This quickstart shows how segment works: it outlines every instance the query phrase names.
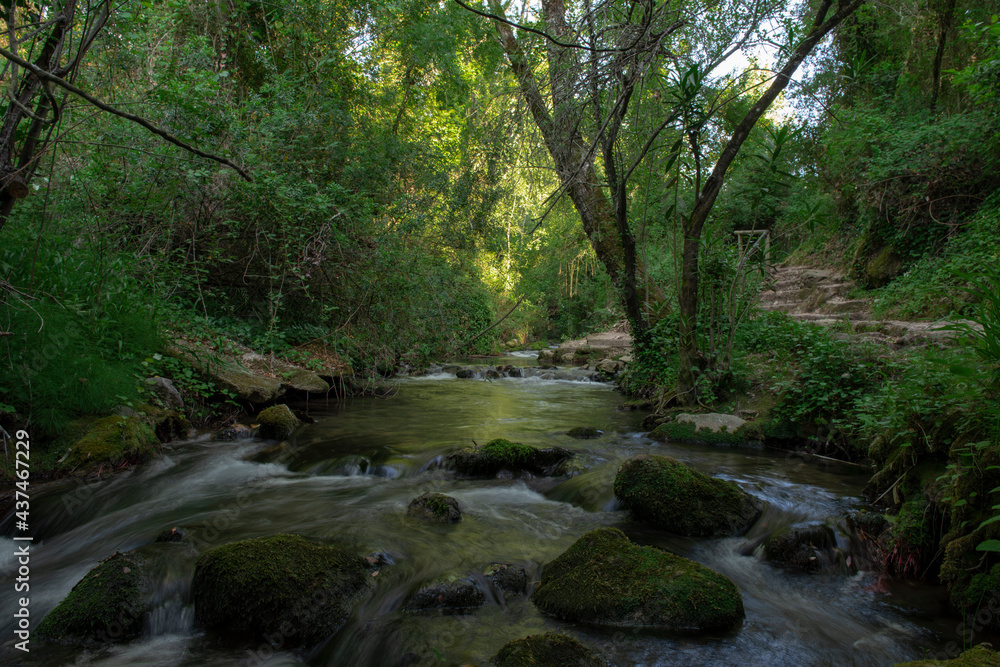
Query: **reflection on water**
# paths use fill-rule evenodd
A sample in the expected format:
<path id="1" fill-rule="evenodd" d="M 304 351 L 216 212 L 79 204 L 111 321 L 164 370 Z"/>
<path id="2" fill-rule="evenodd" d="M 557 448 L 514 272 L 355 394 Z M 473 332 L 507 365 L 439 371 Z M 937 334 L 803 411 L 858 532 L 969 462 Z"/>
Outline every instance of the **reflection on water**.
<path id="1" fill-rule="evenodd" d="M 838 548 L 850 549 L 840 517 L 858 504 L 865 475 L 855 467 L 809 464 L 774 452 L 654 443 L 641 435 L 639 413 L 616 410 L 622 398 L 605 384 L 539 379 L 460 380 L 444 375 L 403 380 L 394 399 L 361 399 L 312 411 L 318 422 L 302 428 L 278 460 L 266 464 L 243 460 L 266 446 L 262 443 L 218 443 L 203 439 L 171 445 L 162 459 L 92 485 L 64 484 L 33 500 L 38 529 L 32 568 L 32 613 L 40 620 L 94 564 L 117 550 L 140 548 L 157 563 L 159 587 L 143 640 L 93 653 L 35 644 L 26 664 L 177 665 L 287 664 L 344 665 L 484 664 L 507 641 L 549 629 L 575 634 L 617 665 L 882 665 L 919 656 L 920 647 L 938 648 L 937 624 L 955 625 L 934 615 L 939 590 L 923 586 L 919 595 L 888 594 L 876 575 L 863 571 L 807 575 L 782 571 L 747 553 L 747 546 L 780 526 L 822 521 L 837 527 Z M 748 619 L 737 631 L 692 638 L 585 627 L 544 617 L 524 597 L 490 604 L 470 615 L 413 614 L 399 611 L 408 596 L 443 574 L 473 575 L 495 560 L 521 565 L 536 581 L 542 564 L 559 554 L 584 532 L 599 526 L 619 526 L 638 542 L 660 546 L 696 560 L 729 576 L 742 589 Z M 224 647 L 195 630 L 188 589 L 196 554 L 212 545 L 283 531 L 343 543 L 361 553 L 384 552 L 396 563 L 381 571 L 375 588 L 342 632 L 307 656 L 261 647 Z M 732 480 L 769 503 L 762 520 L 744 537 L 707 540 L 675 537 L 641 526 L 617 508 L 610 488 L 620 462 L 642 452 L 668 454 L 713 475 Z M 542 447 L 558 445 L 575 451 L 582 473 L 568 479 L 463 480 L 437 466 L 443 455 L 498 436 Z M 459 500 L 465 519 L 456 525 L 427 524 L 405 516 L 408 501 L 427 490 L 447 493 Z M 161 529 L 180 526 L 194 536 L 195 548 L 151 543 Z M 573 426 L 594 426 L 604 431 L 600 439 L 576 441 L 564 434 Z M 5 575 L 11 571 L 12 541 L 3 538 L 0 548 Z M 12 586 L 3 583 L 3 609 L 9 609 Z M 11 637 L 12 624 L 4 617 L 2 633 Z"/>

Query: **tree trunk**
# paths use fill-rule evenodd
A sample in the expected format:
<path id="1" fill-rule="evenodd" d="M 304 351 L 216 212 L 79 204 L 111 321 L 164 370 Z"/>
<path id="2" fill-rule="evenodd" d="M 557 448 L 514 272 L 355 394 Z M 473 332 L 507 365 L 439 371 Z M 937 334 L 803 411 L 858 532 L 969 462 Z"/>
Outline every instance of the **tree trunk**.
<path id="1" fill-rule="evenodd" d="M 701 357 L 697 339 L 698 289 L 698 255 L 702 231 L 724 182 L 725 174 L 755 125 L 782 91 L 786 88 L 796 69 L 822 39 L 838 24 L 863 4 L 864 0 L 855 0 L 839 6 L 830 19 L 825 18 L 832 4 L 832 0 L 824 0 L 817 13 L 808 36 L 796 47 L 786 64 L 777 74 L 769 87 L 739 123 L 699 194 L 691 214 L 683 223 L 684 239 L 681 267 L 678 383 L 678 397 L 683 404 L 697 403 L 696 373 Z"/>

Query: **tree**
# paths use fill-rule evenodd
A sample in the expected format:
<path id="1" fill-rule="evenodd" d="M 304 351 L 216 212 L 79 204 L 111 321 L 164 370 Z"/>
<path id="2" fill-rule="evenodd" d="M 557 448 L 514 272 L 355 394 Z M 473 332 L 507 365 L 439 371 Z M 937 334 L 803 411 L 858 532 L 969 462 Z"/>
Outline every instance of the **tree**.
<path id="1" fill-rule="evenodd" d="M 640 348 L 660 293 L 640 293 L 639 284 L 646 282 L 629 217 L 630 180 L 640 165 L 663 144 L 671 145 L 675 160 L 685 142 L 692 162 L 687 171 L 693 186 L 691 211 L 682 217 L 683 237 L 678 300 L 680 321 L 678 397 L 685 402 L 697 400 L 695 376 L 702 361 L 697 338 L 698 298 L 698 260 L 702 233 L 730 167 L 754 126 L 786 87 L 797 68 L 827 34 L 865 0 L 821 1 L 803 33 L 786 17 L 787 41 L 781 49 L 785 61 L 723 146 L 710 173 L 704 167 L 709 120 L 726 102 L 718 97 L 706 104 L 702 97 L 708 75 L 731 54 L 751 43 L 766 18 L 782 17 L 783 4 L 761 2 L 703 5 L 696 2 L 675 5 L 647 0 L 610 0 L 593 5 L 590 0 L 568 7 L 564 0 L 543 0 L 538 28 L 509 21 L 499 0 L 490 0 L 488 13 L 455 0 L 469 10 L 492 19 L 521 94 L 553 160 L 564 193 L 572 200 L 595 252 L 619 290 Z M 629 110 L 650 97 L 665 101 L 665 112 L 641 135 L 624 142 L 622 133 L 642 126 Z M 533 39 L 543 38 L 549 95 L 543 95 L 542 78 L 536 72 L 543 59 L 514 34 L 515 28 Z M 672 132 L 675 141 L 663 141 L 665 132 Z"/>
<path id="2" fill-rule="evenodd" d="M 0 48 L 0 55 L 8 61 L 0 77 L 5 80 L 9 104 L 0 123 L 0 232 L 4 226 L 16 202 L 28 195 L 30 182 L 42 157 L 58 137 L 55 131 L 70 94 L 104 111 L 129 120 L 168 141 L 198 156 L 226 164 L 248 179 L 246 172 L 228 160 L 196 149 L 146 119 L 102 102 L 73 84 L 82 62 L 112 17 L 112 5 L 107 1 L 88 3 L 81 10 L 79 0 L 34 4 L 10 0 L 0 11 L 6 30 L 9 49 Z M 18 53 L 28 51 L 29 59 L 22 58 Z M 56 95 L 61 89 L 63 93 L 61 100 Z"/>

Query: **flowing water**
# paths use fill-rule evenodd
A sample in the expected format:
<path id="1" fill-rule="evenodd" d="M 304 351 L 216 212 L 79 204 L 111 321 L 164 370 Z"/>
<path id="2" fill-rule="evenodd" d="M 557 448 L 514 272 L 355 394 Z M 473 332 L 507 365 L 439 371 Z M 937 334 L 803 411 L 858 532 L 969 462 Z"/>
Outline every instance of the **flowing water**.
<path id="1" fill-rule="evenodd" d="M 508 641 L 546 630 L 576 635 L 615 665 L 883 665 L 917 657 L 955 639 L 955 622 L 941 615 L 942 589 L 890 582 L 869 571 L 841 517 L 863 504 L 859 496 L 867 475 L 861 468 L 801 461 L 778 452 L 655 443 L 642 435 L 641 413 L 617 409 L 622 400 L 609 384 L 588 381 L 586 372 L 525 369 L 521 378 L 461 379 L 443 372 L 402 380 L 392 399 L 357 399 L 338 405 L 308 406 L 316 422 L 301 429 L 278 461 L 263 463 L 246 460 L 269 443 L 215 443 L 206 437 L 166 445 L 163 458 L 98 482 L 60 484 L 31 499 L 34 535 L 30 605 L 35 626 L 91 567 L 117 550 L 139 549 L 154 562 L 158 590 L 141 639 L 110 649 L 81 650 L 33 643 L 30 657 L 12 655 L 26 664 L 163 665 L 483 665 Z M 586 531 L 601 526 L 618 526 L 637 542 L 659 546 L 701 562 L 731 578 L 743 592 L 747 620 L 734 631 L 695 637 L 577 625 L 542 616 L 527 598 L 489 599 L 486 606 L 470 614 L 413 613 L 401 609 L 410 595 L 442 576 L 480 575 L 491 561 L 521 565 L 535 581 L 543 564 L 558 555 Z M 339 542 L 363 554 L 380 551 L 389 561 L 347 625 L 326 643 L 306 654 L 262 646 L 226 645 L 196 629 L 189 588 L 197 553 L 209 547 L 236 540 L 285 532 Z M 626 458 L 645 452 L 670 455 L 713 475 L 734 481 L 769 505 L 748 536 L 719 539 L 680 538 L 644 527 L 617 508 L 611 490 L 616 469 Z M 575 451 L 582 472 L 569 478 L 461 480 L 439 466 L 443 457 L 461 447 L 498 437 L 542 447 L 558 445 Z M 837 535 L 831 567 L 813 575 L 783 571 L 755 555 L 753 546 L 776 527 L 825 521 Z M 425 491 L 444 492 L 458 499 L 465 516 L 457 525 L 429 524 L 406 516 L 407 502 Z M 13 541 L 0 537 L 0 571 L 4 576 L 0 608 L 12 609 Z M 196 545 L 152 543 L 158 533 L 176 525 L 186 530 Z M 572 440 L 564 433 L 573 426 L 596 426 L 604 432 L 597 440 Z M 13 626 L 9 615 L 0 620 L 3 641 L 12 636 Z M 525 355 L 490 363 L 529 365 Z M 1 526 L 11 535 L 11 516 Z"/>

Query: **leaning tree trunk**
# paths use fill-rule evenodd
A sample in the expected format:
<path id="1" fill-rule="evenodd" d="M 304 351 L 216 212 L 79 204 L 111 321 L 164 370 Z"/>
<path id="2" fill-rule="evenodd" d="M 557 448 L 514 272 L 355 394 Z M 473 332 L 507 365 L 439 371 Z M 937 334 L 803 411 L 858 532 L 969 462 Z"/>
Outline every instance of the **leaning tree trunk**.
<path id="1" fill-rule="evenodd" d="M 755 125 L 782 91 L 786 88 L 796 69 L 822 39 L 838 24 L 863 4 L 864 0 L 855 0 L 839 6 L 830 18 L 825 18 L 833 0 L 824 0 L 816 15 L 808 36 L 796 47 L 786 64 L 777 74 L 769 87 L 740 122 L 724 149 L 699 195 L 691 214 L 683 223 L 684 239 L 683 243 L 679 305 L 679 356 L 677 393 L 680 402 L 690 404 L 698 401 L 697 377 L 701 356 L 697 333 L 697 321 L 699 309 L 698 290 L 698 260 L 702 231 L 724 182 L 725 174 Z"/>

